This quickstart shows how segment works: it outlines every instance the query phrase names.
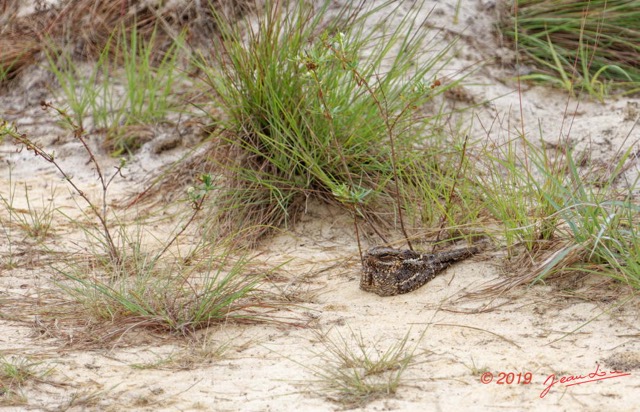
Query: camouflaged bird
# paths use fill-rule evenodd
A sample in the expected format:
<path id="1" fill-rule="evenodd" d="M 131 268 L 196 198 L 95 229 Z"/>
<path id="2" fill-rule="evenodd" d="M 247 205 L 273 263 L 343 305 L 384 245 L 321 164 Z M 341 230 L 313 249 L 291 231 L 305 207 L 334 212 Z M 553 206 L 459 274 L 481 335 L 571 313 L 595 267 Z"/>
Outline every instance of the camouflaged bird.
<path id="1" fill-rule="evenodd" d="M 360 288 L 365 291 L 374 293 L 380 296 L 392 296 L 407 293 L 419 288 L 431 280 L 442 271 L 454 263 L 467 258 L 479 252 L 480 248 L 476 246 L 462 249 L 458 249 L 431 254 L 417 252 L 410 250 L 378 246 L 370 249 L 365 253 L 363 261 L 363 270 L 360 281 Z"/>

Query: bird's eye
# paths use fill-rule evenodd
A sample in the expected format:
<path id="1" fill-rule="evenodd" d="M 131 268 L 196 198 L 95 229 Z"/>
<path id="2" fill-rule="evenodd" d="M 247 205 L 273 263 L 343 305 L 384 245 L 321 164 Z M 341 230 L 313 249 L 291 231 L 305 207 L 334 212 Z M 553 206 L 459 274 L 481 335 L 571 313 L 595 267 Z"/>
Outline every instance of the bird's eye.
<path id="1" fill-rule="evenodd" d="M 378 256 L 378 259 L 381 261 L 392 261 L 397 259 L 397 255 L 395 254 L 382 254 Z"/>

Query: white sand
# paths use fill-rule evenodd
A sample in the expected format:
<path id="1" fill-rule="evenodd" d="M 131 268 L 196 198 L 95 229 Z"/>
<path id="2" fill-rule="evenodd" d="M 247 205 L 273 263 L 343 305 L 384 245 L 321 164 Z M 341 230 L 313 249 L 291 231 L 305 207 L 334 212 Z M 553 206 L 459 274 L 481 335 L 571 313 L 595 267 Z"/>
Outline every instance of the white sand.
<path id="1" fill-rule="evenodd" d="M 0 323 L 0 349 L 6 354 L 36 355 L 55 370 L 51 378 L 68 386 L 56 387 L 45 384 L 27 387 L 25 394 L 31 410 L 63 408 L 71 402 L 76 410 L 114 410 L 319 411 L 345 409 L 344 405 L 331 401 L 313 373 L 325 363 L 316 353 L 326 351 L 314 331 L 320 329 L 339 341 L 338 333 L 352 341 L 350 333 L 361 334 L 367 344 L 383 350 L 409 334 L 409 348 L 415 348 L 416 363 L 406 369 L 404 382 L 395 395 L 368 403 L 362 410 L 433 411 L 450 410 L 592 410 L 633 411 L 640 405 L 638 299 L 619 307 L 619 302 L 599 299 L 590 300 L 567 296 L 555 285 L 524 287 L 496 300 L 456 299 L 503 275 L 500 255 L 490 253 L 456 265 L 416 292 L 386 299 L 359 290 L 359 255 L 348 215 L 312 201 L 300 224 L 260 245 L 261 258 L 268 266 L 289 262 L 277 271 L 280 278 L 274 285 L 306 300 L 286 314 L 307 328 L 282 324 L 217 326 L 201 336 L 212 353 L 219 345 L 230 345 L 224 354 L 180 370 L 175 363 L 160 363 L 171 355 L 174 360 L 198 352 L 180 340 L 136 337 L 141 343 L 123 348 L 115 342 L 104 348 L 85 351 L 67 347 L 59 340 L 36 336 L 34 326 L 1 318 Z M 549 143 L 567 135 L 580 151 L 588 148 L 605 163 L 640 138 L 640 128 L 626 138 L 638 116 L 639 99 L 626 98 L 598 103 L 570 100 L 566 117 L 567 95 L 561 91 L 527 86 L 521 95 L 527 133 L 538 137 L 538 121 Z M 428 24 L 443 28 L 443 37 L 461 34 L 455 58 L 444 75 L 455 77 L 460 69 L 502 56 L 509 59 L 509 51 L 497 43 L 490 31 L 496 17 L 495 1 L 462 1 L 458 24 L 452 24 L 457 0 L 428 1 L 424 13 L 433 8 Z M 509 61 L 485 66 L 471 77 L 465 89 L 479 101 L 490 99 L 489 105 L 478 108 L 471 135 L 501 141 L 514 135 L 520 119 L 520 97 L 513 82 L 503 80 L 516 74 Z M 77 143 L 72 142 L 63 131 L 41 121 L 37 90 L 17 90 L 0 95 L 0 114 L 19 124 L 21 130 L 48 146 L 61 135 L 53 147 L 63 165 L 73 171 L 76 179 L 95 196 L 96 179 Z M 55 205 L 68 213 L 78 213 L 74 199 L 54 169 L 28 152 L 16 153 L 7 139 L 0 147 L 0 195 L 9 197 L 9 163 L 16 192 L 16 207 L 26 208 L 22 183 L 27 182 L 30 199 L 38 208 L 56 187 Z M 43 249 L 19 238 L 11 246 L 19 269 L 0 268 L 0 314 L 5 312 L 2 299 L 23 294 L 35 296 L 39 288 L 48 288 L 55 275 L 42 259 L 51 258 Z M 145 187 L 149 173 L 179 157 L 184 148 L 153 156 L 148 148 L 142 150 L 125 171 L 126 179 L 116 181 L 110 193 L 116 200 Z M 583 375 L 582 383 L 596 370 L 607 375 L 617 366 L 606 360 L 615 355 L 626 359 L 630 375 L 571 386 L 558 383 L 541 399 L 548 376 Z M 83 238 L 57 214 L 54 247 L 74 247 L 69 240 Z M 533 376 L 530 385 L 496 384 L 500 373 L 529 373 Z M 0 233 L 0 259 L 8 259 L 10 249 L 4 233 Z M 493 382 L 483 385 L 480 374 L 489 370 L 494 376 Z M 631 179 L 639 173 L 637 163 L 625 175 Z M 159 366 L 140 369 L 131 366 L 157 362 Z M 487 136 L 485 129 L 495 118 L 500 119 Z M 106 171 L 114 159 L 101 158 Z M 93 396 L 93 401 L 82 404 L 83 396 Z M 1 206 L 0 217 L 7 219 L 7 210 Z"/>

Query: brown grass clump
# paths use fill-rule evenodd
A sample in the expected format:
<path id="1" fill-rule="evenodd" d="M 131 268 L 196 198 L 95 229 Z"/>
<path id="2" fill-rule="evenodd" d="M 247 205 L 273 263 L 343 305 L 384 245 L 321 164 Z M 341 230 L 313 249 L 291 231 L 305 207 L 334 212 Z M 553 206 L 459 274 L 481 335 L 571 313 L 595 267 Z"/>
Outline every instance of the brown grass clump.
<path id="1" fill-rule="evenodd" d="M 165 7 L 160 1 L 154 2 L 135 0 L 63 0 L 57 5 L 47 8 L 38 8 L 31 14 L 20 15 L 21 9 L 20 2 L 13 0 L 4 0 L 0 5 L 0 81 L 12 78 L 24 68 L 35 61 L 37 55 L 49 43 L 57 44 L 73 51 L 75 57 L 90 59 L 98 56 L 118 28 L 125 27 L 128 31 L 135 27 L 138 34 L 149 37 L 157 29 L 159 36 L 167 41 L 159 41 L 158 44 L 168 43 L 169 39 L 176 39 L 181 30 L 187 30 L 192 44 L 209 40 L 217 30 L 211 8 L 230 18 L 237 18 L 255 8 L 255 2 L 220 0 L 206 2 L 177 1 Z"/>
<path id="2" fill-rule="evenodd" d="M 0 5 L 0 82 L 6 79 L 11 79 L 25 67 L 34 62 L 36 54 L 41 50 L 42 44 L 42 35 L 48 30 L 45 25 L 45 21 L 42 16 L 43 12 L 37 12 L 29 18 L 23 17 L 18 17 L 19 7 L 19 1 L 11 0 L 4 0 Z"/>
<path id="3" fill-rule="evenodd" d="M 36 54 L 40 51 L 39 43 L 30 39 L 26 39 L 22 37 L 4 37 L 0 39 L 0 81 L 12 78 L 26 66 L 32 63 Z"/>

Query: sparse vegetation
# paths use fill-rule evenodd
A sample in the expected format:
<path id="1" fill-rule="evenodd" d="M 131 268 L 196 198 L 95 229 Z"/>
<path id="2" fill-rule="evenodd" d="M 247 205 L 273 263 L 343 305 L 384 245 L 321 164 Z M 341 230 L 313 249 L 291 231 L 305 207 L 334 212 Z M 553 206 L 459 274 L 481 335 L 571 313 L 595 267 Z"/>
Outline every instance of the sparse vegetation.
<path id="1" fill-rule="evenodd" d="M 359 407 L 380 398 L 394 396 L 403 382 L 403 375 L 407 368 L 416 363 L 417 359 L 416 351 L 417 345 L 409 347 L 409 332 L 401 339 L 385 348 L 378 342 L 367 342 L 361 334 L 350 330 L 350 334 L 346 337 L 338 332 L 332 333 L 316 333 L 323 349 L 313 353 L 317 359 L 316 366 L 304 365 L 317 379 L 317 388 L 318 393 L 336 402 L 341 403 L 349 407 Z"/>
<path id="2" fill-rule="evenodd" d="M 638 185 L 637 179 L 621 185 L 617 181 L 630 160 L 631 149 L 621 155 L 617 163 L 605 168 L 592 162 L 587 152 L 577 156 L 575 150 L 566 143 L 556 146 L 546 144 L 541 140 L 537 145 L 523 137 L 497 148 L 487 145 L 483 151 L 482 171 L 476 174 L 478 186 L 483 192 L 485 208 L 502 227 L 502 236 L 515 268 L 520 266 L 519 276 L 506 279 L 500 284 L 502 292 L 518 285 L 541 281 L 553 274 L 580 273 L 605 275 L 637 288 L 640 286 L 636 264 L 638 237 L 635 228 L 638 224 L 637 215 L 640 205 L 633 195 Z"/>
<path id="3" fill-rule="evenodd" d="M 9 135 L 18 146 L 32 152 L 39 157 L 53 166 L 89 208 L 90 213 L 83 212 L 90 221 L 96 221 L 99 227 L 98 234 L 91 228 L 80 226 L 88 237 L 99 244 L 107 259 L 101 259 L 104 265 L 112 268 L 112 277 L 119 277 L 124 274 L 120 269 L 128 267 L 129 263 L 124 259 L 128 256 L 137 256 L 128 250 L 140 250 L 134 243 L 128 241 L 126 230 L 121 230 L 118 238 L 111 223 L 112 219 L 118 220 L 109 206 L 108 190 L 115 178 L 122 177 L 122 170 L 127 162 L 123 157 L 110 176 L 104 174 L 101 166 L 87 141 L 84 129 L 73 121 L 71 117 L 64 111 L 48 103 L 42 102 L 43 109 L 47 110 L 51 109 L 72 129 L 74 138 L 79 141 L 97 175 L 101 190 L 99 202 L 94 201 L 85 190 L 81 189 L 75 182 L 71 173 L 64 168 L 52 152 L 48 152 L 30 139 L 26 134 L 19 133 L 15 126 L 6 123 L 0 124 L 0 132 L 2 136 Z M 157 255 L 152 259 L 151 264 L 155 264 L 186 230 L 201 209 L 207 194 L 215 188 L 213 178 L 209 175 L 204 175 L 200 177 L 201 184 L 198 188 L 192 187 L 188 193 L 192 212 L 185 225 L 171 236 Z"/>
<path id="4" fill-rule="evenodd" d="M 53 371 L 53 368 L 44 368 L 42 362 L 33 361 L 25 357 L 15 356 L 8 357 L 0 355 L 0 405 L 7 406 L 23 405 L 27 403 L 22 390 L 28 385 L 46 382 L 45 378 Z"/>
<path id="5" fill-rule="evenodd" d="M 267 307 L 267 296 L 256 289 L 261 280 L 261 276 L 245 277 L 246 261 L 235 262 L 225 271 L 225 257 L 213 256 L 204 268 L 194 269 L 175 264 L 165 268 L 151 259 L 133 272 L 129 277 L 105 278 L 100 275 L 86 276 L 78 268 L 59 270 L 70 281 L 58 283 L 59 287 L 83 307 L 85 313 L 94 324 L 110 323 L 117 329 L 129 330 L 132 325 L 158 331 L 166 331 L 186 335 L 194 331 L 227 321 L 268 320 L 259 311 Z"/>
<path id="6" fill-rule="evenodd" d="M 105 45 L 93 67 L 87 74 L 83 73 L 67 50 L 55 50 L 53 45 L 50 50 L 46 50 L 50 69 L 55 75 L 66 103 L 71 111 L 73 121 L 77 128 L 84 130 L 87 123 L 85 118 L 90 118 L 93 131 L 103 131 L 105 136 L 104 147 L 108 148 L 113 156 L 128 154 L 138 149 L 145 140 L 139 133 L 131 132 L 138 125 L 147 125 L 166 120 L 175 105 L 172 101 L 174 83 L 179 75 L 177 64 L 178 44 L 183 42 L 182 34 L 163 51 L 156 45 L 156 29 L 148 39 L 139 34 L 135 26 L 130 29 L 119 27 Z M 123 76 L 123 84 L 118 84 Z"/>
<path id="7" fill-rule="evenodd" d="M 130 366 L 135 369 L 157 369 L 162 368 L 166 369 L 187 370 L 196 369 L 205 364 L 211 364 L 222 359 L 226 358 L 229 351 L 232 347 L 240 347 L 242 346 L 230 340 L 222 342 L 215 341 L 208 335 L 212 335 L 216 332 L 215 328 L 211 328 L 212 332 L 208 332 L 202 337 L 194 335 L 194 339 L 190 340 L 185 346 L 165 356 L 161 356 L 157 359 L 149 362 L 131 364 Z M 248 346 L 248 343 L 243 344 Z"/>
<path id="8" fill-rule="evenodd" d="M 227 269 L 226 264 L 230 259 L 226 251 L 219 255 L 210 252 L 210 257 L 202 269 L 201 265 L 192 266 L 190 262 L 196 258 L 198 243 L 193 246 L 185 259 L 174 257 L 167 262 L 161 258 L 187 229 L 201 209 L 207 194 L 214 189 L 214 183 L 210 175 L 201 176 L 201 186 L 191 188 L 188 192 L 192 212 L 180 229 L 174 232 L 162 245 L 160 251 L 154 254 L 147 251 L 141 233 L 131 238 L 124 224 L 118 221 L 108 204 L 108 188 L 115 178 L 122 175 L 124 160 L 116 168 L 112 176 L 105 176 L 100 165 L 84 137 L 82 128 L 75 124 L 65 112 L 46 104 L 44 108 L 52 108 L 74 129 L 75 137 L 81 142 L 101 184 L 101 202 L 97 203 L 73 181 L 73 177 L 63 168 L 54 155 L 47 152 L 11 126 L 4 124 L 2 131 L 28 150 L 55 166 L 76 193 L 90 207 L 87 217 L 98 222 L 98 234 L 76 222 L 86 234 L 93 248 L 95 260 L 106 273 L 99 272 L 94 275 L 84 266 L 77 263 L 54 268 L 71 282 L 58 282 L 58 286 L 75 301 L 82 305 L 85 312 L 96 322 L 109 322 L 121 325 L 132 322 L 137 326 L 186 334 L 222 321 L 233 319 L 258 319 L 259 315 L 251 311 L 265 306 L 266 295 L 259 296 L 255 286 L 261 281 L 261 276 L 245 277 L 244 270 L 246 263 L 244 259 L 237 260 Z M 112 220 L 116 220 L 119 231 L 114 231 Z"/>
<path id="9" fill-rule="evenodd" d="M 9 183 L 10 191 L 7 199 L 0 193 L 0 200 L 9 213 L 9 219 L 8 226 L 15 222 L 26 234 L 30 238 L 38 242 L 44 240 L 51 232 L 52 224 L 56 210 L 54 205 L 55 195 L 55 189 L 51 189 L 50 197 L 47 199 L 42 198 L 42 207 L 35 207 L 30 199 L 28 186 L 24 184 L 24 197 L 26 209 L 15 205 L 17 185 L 13 185 L 11 170 L 9 172 Z M 11 243 L 11 236 L 7 233 L 5 233 L 8 242 Z M 11 229 L 5 228 L 5 232 Z"/>
<path id="10" fill-rule="evenodd" d="M 482 375 L 483 373 L 488 372 L 489 372 L 490 369 L 486 366 L 479 367 L 475 364 L 475 360 L 471 357 L 471 366 L 465 364 L 464 366 L 465 366 L 474 377 L 478 377 Z"/>
<path id="11" fill-rule="evenodd" d="M 306 331 L 327 312 L 343 304 L 324 304 L 322 287 L 306 295 L 299 291 L 326 269 L 344 268 L 349 276 L 328 277 L 356 288 L 351 275 L 359 270 L 349 256 L 301 274 L 298 267 L 287 272 L 287 288 L 281 288 L 274 266 L 290 259 L 289 252 L 258 250 L 268 258 L 256 266 L 251 249 L 275 229 L 286 231 L 312 201 L 333 205 L 353 219 L 353 239 L 361 252 L 366 242 L 438 248 L 446 242 L 492 237 L 510 273 L 476 292 L 484 297 L 526 285 L 551 282 L 564 275 L 598 279 L 640 290 L 640 204 L 637 197 L 639 174 L 628 173 L 640 155 L 629 141 L 638 123 L 638 113 L 616 156 L 606 165 L 598 163 L 564 134 L 553 145 L 541 129 L 533 134 L 528 125 L 499 124 L 507 138 L 476 135 L 469 123 L 474 113 L 448 104 L 446 94 L 455 92 L 470 71 L 450 68 L 456 37 L 448 31 L 434 44 L 420 2 L 343 2 L 267 0 L 261 10 L 250 2 L 216 2 L 212 10 L 192 1 L 180 12 L 146 2 L 66 0 L 37 12 L 32 26 L 6 11 L 20 2 L 9 0 L 0 9 L 0 86 L 10 89 L 34 61 L 54 80 L 41 104 L 46 122 L 56 128 L 56 139 L 72 143 L 61 150 L 31 127 L 32 112 L 20 119 L 9 107 L 0 117 L 0 144 L 16 144 L 0 156 L 34 155 L 27 161 L 51 166 L 70 191 L 70 202 L 59 208 L 54 191 L 39 204 L 30 185 L 15 179 L 9 166 L 8 185 L 0 186 L 0 273 L 19 276 L 20 283 L 0 292 L 0 319 L 36 329 L 39 338 L 62 341 L 69 352 L 87 346 L 126 345 L 124 336 L 135 330 L 148 339 L 179 340 L 184 352 L 151 362 L 124 362 L 130 371 L 163 367 L 189 369 L 244 349 L 229 341 L 218 345 L 201 336 L 233 325 L 262 323 Z M 558 84 L 575 96 L 581 89 L 598 99 L 640 92 L 638 14 L 640 2 L 522 0 L 500 28 L 519 48 L 518 62 L 533 62 L 539 71 L 519 78 Z M 409 333 L 395 341 L 365 338 L 360 332 L 340 333 L 341 316 L 333 333 L 315 335 L 314 363 L 299 363 L 286 353 L 274 352 L 297 363 L 315 376 L 304 389 L 347 407 L 362 407 L 374 400 L 395 396 L 407 381 L 405 372 L 418 362 L 424 333 L 414 342 Z M 157 164 L 143 165 L 132 178 L 127 173 L 142 144 L 139 131 L 161 125 L 171 128 L 178 142 L 185 135 L 205 132 L 210 139 L 164 173 L 174 182 L 169 191 L 124 202 L 112 194 L 115 181 L 145 179 Z M 0 356 L 0 404 L 33 406 L 26 395 L 29 382 L 42 383 L 50 371 L 28 358 Z M 74 391 L 64 408 L 101 405 L 107 398 L 103 389 Z M 92 178 L 79 179 L 64 157 L 79 147 Z M 24 274 L 22 262 L 44 265 L 25 253 L 52 255 L 44 271 Z M 495 366 L 471 359 L 470 373 L 475 377 Z M 453 0 L 453 25 L 462 23 L 463 1 Z M 138 407 L 152 401 L 150 395 L 140 395 Z M 281 313 L 296 310 L 292 323 Z M 277 253 L 283 259 L 274 265 L 269 259 Z M 291 244 L 303 246 L 307 241 L 296 237 Z M 238 10 L 256 12 L 238 19 Z M 86 21 L 97 16 L 95 31 Z"/>

